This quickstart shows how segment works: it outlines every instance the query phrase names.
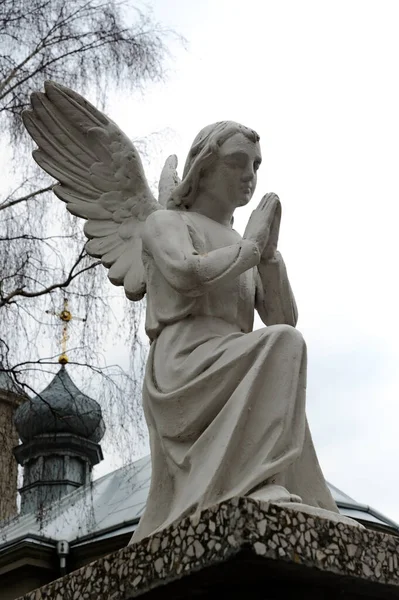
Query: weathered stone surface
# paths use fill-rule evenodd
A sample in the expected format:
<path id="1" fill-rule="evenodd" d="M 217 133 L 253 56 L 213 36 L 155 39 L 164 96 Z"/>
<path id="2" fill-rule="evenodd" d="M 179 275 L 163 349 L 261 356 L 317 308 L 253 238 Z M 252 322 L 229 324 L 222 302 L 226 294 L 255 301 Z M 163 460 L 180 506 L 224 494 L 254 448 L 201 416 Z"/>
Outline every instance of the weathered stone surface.
<path id="1" fill-rule="evenodd" d="M 149 598 L 158 597 L 157 588 L 164 598 L 190 597 L 190 581 L 197 586 L 195 593 L 217 581 L 217 574 L 224 574 L 216 585 L 222 590 L 236 579 L 238 583 L 251 573 L 251 582 L 259 585 L 259 589 L 269 589 L 270 593 L 252 597 L 272 599 L 272 579 L 280 578 L 283 585 L 309 586 L 314 585 L 321 590 L 326 584 L 329 588 L 339 582 L 341 597 L 360 598 L 366 595 L 372 598 L 393 598 L 399 594 L 399 538 L 382 534 L 247 498 L 236 498 L 204 511 L 200 519 L 186 518 L 157 534 L 125 548 L 25 596 L 23 600 L 75 600 L 80 597 L 89 600 L 127 600 L 144 595 Z M 184 585 L 184 592 L 172 591 L 178 585 Z M 206 589 L 201 597 L 213 597 Z M 319 595 L 320 598 L 335 598 L 335 595 Z M 313 584 L 306 583 L 310 573 Z"/>
<path id="2" fill-rule="evenodd" d="M 201 129 L 191 145 L 180 182 L 175 156 L 169 158 L 161 174 L 159 203 L 152 194 L 137 150 L 117 125 L 78 94 L 54 82 L 45 82 L 45 93 L 32 93 L 32 110 L 23 112 L 24 125 L 40 149 L 33 155 L 40 166 L 59 181 L 53 190 L 75 216 L 86 219 L 87 251 L 109 269 L 110 282 L 124 286 L 127 297 L 139 301 L 147 290 L 145 330 L 152 341 L 143 383 L 143 404 L 149 432 L 153 466 L 151 491 L 133 539 L 134 543 L 169 525 L 181 516 L 199 512 L 236 494 L 268 502 L 292 501 L 339 512 L 325 482 L 315 452 L 305 413 L 306 369 L 306 344 L 296 328 L 298 313 L 284 260 L 278 248 L 282 204 L 275 192 L 266 193 L 250 216 L 242 238 L 232 227 L 234 211 L 250 202 L 257 184 L 257 172 L 262 160 L 258 133 L 235 121 L 219 121 Z M 253 332 L 255 309 L 266 327 Z M 205 553 L 197 544 L 187 548 L 199 560 Z M 41 418 L 34 423 L 41 430 Z"/>

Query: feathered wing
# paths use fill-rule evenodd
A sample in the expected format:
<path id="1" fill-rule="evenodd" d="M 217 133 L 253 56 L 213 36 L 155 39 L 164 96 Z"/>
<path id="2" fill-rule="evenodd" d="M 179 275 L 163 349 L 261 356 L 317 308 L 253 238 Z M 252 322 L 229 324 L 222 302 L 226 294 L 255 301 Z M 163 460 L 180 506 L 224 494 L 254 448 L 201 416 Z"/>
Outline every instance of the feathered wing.
<path id="1" fill-rule="evenodd" d="M 86 245 L 86 250 L 91 256 L 98 257 L 109 270 L 109 280 L 116 285 L 124 285 L 127 297 L 132 300 L 140 300 L 145 293 L 145 275 L 141 255 L 141 228 L 150 213 L 163 207 L 155 200 L 149 188 L 139 154 L 134 146 L 117 125 L 78 94 L 67 88 L 53 82 L 46 82 L 45 93 L 34 93 L 31 97 L 32 110 L 23 111 L 23 121 L 29 133 L 39 147 L 32 154 L 42 168 L 59 182 L 53 189 L 54 193 L 67 204 L 67 208 L 72 214 L 87 220 L 84 230 L 89 240 Z M 171 169 L 165 174 L 163 187 L 170 185 Z"/>
<path id="2" fill-rule="evenodd" d="M 178 161 L 176 155 L 170 155 L 167 159 L 161 173 L 158 188 L 159 193 L 158 200 L 161 205 L 166 208 L 167 203 L 172 194 L 175 189 L 181 182 L 178 176 L 177 171 L 177 167 Z"/>

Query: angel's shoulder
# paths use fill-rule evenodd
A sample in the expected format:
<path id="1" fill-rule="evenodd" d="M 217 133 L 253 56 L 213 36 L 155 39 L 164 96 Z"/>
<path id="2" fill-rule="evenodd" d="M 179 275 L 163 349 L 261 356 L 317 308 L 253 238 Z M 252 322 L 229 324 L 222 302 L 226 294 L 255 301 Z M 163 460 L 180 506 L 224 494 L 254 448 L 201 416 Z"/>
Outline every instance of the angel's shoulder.
<path id="1" fill-rule="evenodd" d="M 145 233 L 148 235 L 153 235 L 158 232 L 162 232 L 164 235 L 168 233 L 168 229 L 172 228 L 174 229 L 184 227 L 184 223 L 178 211 L 172 210 L 162 209 L 152 212 L 147 218 L 145 224 Z"/>

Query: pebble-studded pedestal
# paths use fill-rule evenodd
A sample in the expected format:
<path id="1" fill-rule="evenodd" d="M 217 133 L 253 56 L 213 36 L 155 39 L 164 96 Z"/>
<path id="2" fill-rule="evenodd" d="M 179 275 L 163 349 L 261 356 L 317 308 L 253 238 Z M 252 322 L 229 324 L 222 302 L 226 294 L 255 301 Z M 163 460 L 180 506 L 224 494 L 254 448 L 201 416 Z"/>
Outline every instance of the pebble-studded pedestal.
<path id="1" fill-rule="evenodd" d="M 276 598 L 271 591 L 289 585 L 294 594 L 297 580 L 297 589 L 322 589 L 326 584 L 332 595 L 326 592 L 308 593 L 307 597 L 334 598 L 399 598 L 399 537 L 382 534 L 285 508 L 245 498 L 235 498 L 202 512 L 199 518 L 185 518 L 169 528 L 138 543 L 127 547 L 24 596 L 24 600 L 126 600 L 144 595 L 147 598 L 161 598 L 218 597 L 225 587 L 240 585 L 249 575 L 260 595 L 249 593 L 248 598 Z M 212 596 L 212 584 L 220 590 Z M 190 581 L 196 588 L 191 595 Z"/>

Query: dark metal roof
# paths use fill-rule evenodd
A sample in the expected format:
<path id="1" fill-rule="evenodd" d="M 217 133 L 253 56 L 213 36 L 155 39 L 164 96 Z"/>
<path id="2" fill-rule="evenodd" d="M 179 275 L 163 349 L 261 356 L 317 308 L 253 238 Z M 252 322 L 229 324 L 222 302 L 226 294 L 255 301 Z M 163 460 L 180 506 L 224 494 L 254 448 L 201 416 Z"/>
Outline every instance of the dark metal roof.
<path id="1" fill-rule="evenodd" d="M 73 546 L 89 544 L 93 541 L 123 534 L 133 532 L 144 510 L 149 490 L 151 474 L 151 458 L 147 456 L 137 461 L 110 473 L 62 498 L 60 502 L 47 509 L 41 516 L 30 514 L 15 518 L 0 529 L 0 553 L 12 544 L 26 537 L 39 536 L 47 540 L 67 540 Z M 343 515 L 353 518 L 372 528 L 399 534 L 399 526 L 389 519 L 366 506 L 355 501 L 334 486 L 330 485 L 331 491 Z"/>
<path id="2" fill-rule="evenodd" d="M 100 441 L 104 435 L 105 429 L 100 406 L 97 402 L 81 392 L 71 379 L 64 365 L 60 369 L 47 387 L 39 394 L 32 399 L 29 399 L 18 408 L 15 414 L 15 424 L 22 441 L 27 442 L 37 435 L 57 433 L 71 433 L 88 439 L 94 442 Z"/>

